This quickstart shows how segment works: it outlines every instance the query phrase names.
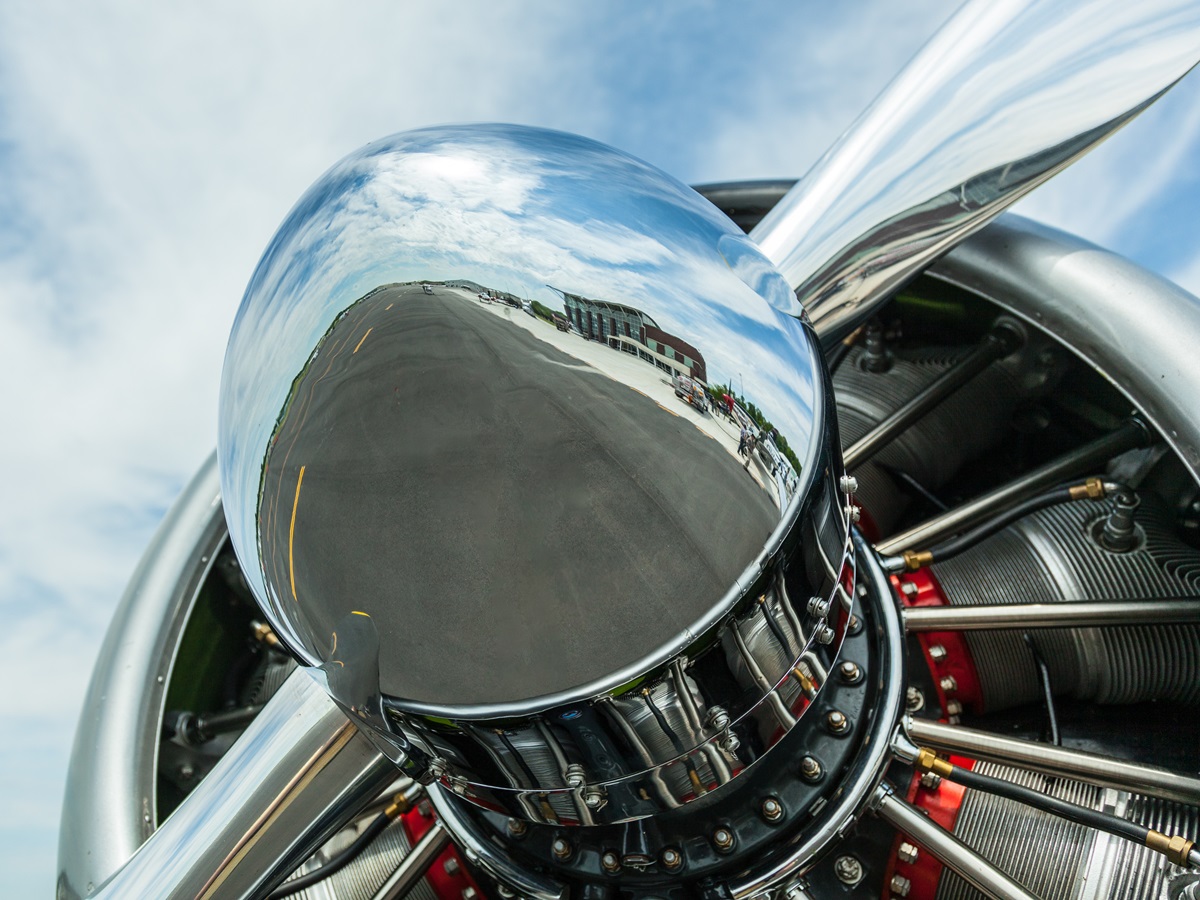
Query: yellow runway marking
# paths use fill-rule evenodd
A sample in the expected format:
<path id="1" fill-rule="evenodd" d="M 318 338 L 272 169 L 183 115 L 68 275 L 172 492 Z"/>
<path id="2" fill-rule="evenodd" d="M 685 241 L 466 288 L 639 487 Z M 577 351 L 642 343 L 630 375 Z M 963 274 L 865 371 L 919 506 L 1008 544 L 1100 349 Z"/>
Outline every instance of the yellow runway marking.
<path id="1" fill-rule="evenodd" d="M 352 354 L 356 354 L 361 346 L 373 329 L 373 327 L 367 329 L 366 333 L 365 333 L 356 346 Z"/>
<path id="2" fill-rule="evenodd" d="M 291 521 L 289 531 L 289 574 L 293 599 L 297 601 L 294 573 L 293 544 L 296 515 L 301 486 L 305 470 L 305 466 L 300 467 L 296 486 Z"/>

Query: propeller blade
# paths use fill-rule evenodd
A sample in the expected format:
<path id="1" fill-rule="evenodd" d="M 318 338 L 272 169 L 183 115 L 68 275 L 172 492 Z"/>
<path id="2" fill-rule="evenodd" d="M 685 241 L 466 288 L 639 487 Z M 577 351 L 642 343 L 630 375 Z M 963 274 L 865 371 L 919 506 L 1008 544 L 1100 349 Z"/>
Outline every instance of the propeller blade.
<path id="1" fill-rule="evenodd" d="M 1012 0 L 972 0 L 961 7 L 750 235 L 787 278 L 824 341 L 838 340 L 859 324 L 903 282 L 1146 109 L 1200 60 L 1200 4 L 1186 0 Z"/>

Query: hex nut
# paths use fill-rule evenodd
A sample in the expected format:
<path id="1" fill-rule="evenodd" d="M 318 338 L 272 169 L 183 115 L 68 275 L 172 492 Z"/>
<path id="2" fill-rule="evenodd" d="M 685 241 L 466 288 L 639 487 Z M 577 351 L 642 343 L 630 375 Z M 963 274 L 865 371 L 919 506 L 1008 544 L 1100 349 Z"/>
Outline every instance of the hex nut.
<path id="1" fill-rule="evenodd" d="M 864 870 L 860 861 L 853 856 L 845 855 L 837 858 L 834 864 L 834 871 L 839 881 L 848 886 L 853 886 L 861 882 L 864 876 Z"/>
<path id="2" fill-rule="evenodd" d="M 729 852 L 733 848 L 735 840 L 733 832 L 727 827 L 721 826 L 714 830 L 712 837 L 712 841 L 717 850 L 721 852 Z"/>
<path id="3" fill-rule="evenodd" d="M 911 888 L 911 883 L 909 879 L 897 874 L 892 877 L 889 886 L 893 894 L 900 897 L 907 897 Z"/>
<path id="4" fill-rule="evenodd" d="M 844 734 L 849 730 L 850 726 L 849 719 L 841 712 L 837 710 L 832 710 L 825 716 L 825 723 L 828 730 L 834 734 Z"/>
<path id="5" fill-rule="evenodd" d="M 848 660 L 842 662 L 839 666 L 839 673 L 844 681 L 849 684 L 855 684 L 862 680 L 862 669 L 854 662 Z"/>
<path id="6" fill-rule="evenodd" d="M 774 797 L 767 797 L 761 802 L 760 810 L 763 817 L 768 823 L 776 823 L 782 820 L 784 814 L 784 810 L 780 801 Z"/>
<path id="7" fill-rule="evenodd" d="M 941 662 L 946 658 L 947 654 L 946 648 L 940 644 L 935 644 L 928 647 L 928 652 L 931 659 L 935 662 Z"/>
<path id="8" fill-rule="evenodd" d="M 919 854 L 918 848 L 913 844 L 906 842 L 901 842 L 897 850 L 897 855 L 900 861 L 906 864 L 913 864 L 917 861 Z"/>
<path id="9" fill-rule="evenodd" d="M 664 868 L 668 870 L 677 870 L 683 865 L 683 856 L 680 851 L 672 847 L 663 848 L 660 859 Z"/>
<path id="10" fill-rule="evenodd" d="M 556 859 L 565 861 L 571 857 L 573 853 L 573 848 L 570 842 L 562 837 L 558 837 L 553 840 L 551 847 L 552 852 Z"/>
<path id="11" fill-rule="evenodd" d="M 823 769 L 819 761 L 813 757 L 809 756 L 805 756 L 801 759 L 800 766 L 800 773 L 802 778 L 810 783 L 814 783 L 820 780 L 823 775 Z"/>

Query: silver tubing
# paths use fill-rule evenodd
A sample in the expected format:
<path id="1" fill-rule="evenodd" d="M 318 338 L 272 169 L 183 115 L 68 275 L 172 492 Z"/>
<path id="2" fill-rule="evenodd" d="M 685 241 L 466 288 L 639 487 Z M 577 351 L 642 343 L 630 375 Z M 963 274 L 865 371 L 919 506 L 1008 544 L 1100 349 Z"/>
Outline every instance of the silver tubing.
<path id="1" fill-rule="evenodd" d="M 750 234 L 791 283 L 824 341 L 848 333 L 908 278 L 1132 119 L 1183 76 L 1200 59 L 1200 10 L 1185 0 L 1150 0 L 1136 5 L 1120 0 L 972 0 L 954 14 L 850 128 Z"/>
<path id="2" fill-rule="evenodd" d="M 296 670 L 213 770 L 97 895 L 105 900 L 134 897 L 187 898 L 243 898 L 268 891 L 290 874 L 338 829 L 395 779 L 397 770 L 331 700 L 310 670 Z"/>
<path id="3" fill-rule="evenodd" d="M 1065 748 L 1004 737 L 982 731 L 911 717 L 904 722 L 908 737 L 918 745 L 1000 763 L 1019 766 L 1047 774 L 1078 779 L 1097 785 L 1194 805 L 1200 804 L 1200 779 L 1158 768 Z"/>
<path id="4" fill-rule="evenodd" d="M 912 839 L 939 861 L 993 900 L 1038 900 L 1034 895 L 954 836 L 909 804 L 894 795 L 890 788 L 879 786 L 875 796 L 875 811 L 881 818 Z"/>
<path id="5" fill-rule="evenodd" d="M 372 900 L 395 900 L 404 896 L 423 878 L 429 867 L 450 843 L 450 836 L 440 821 L 435 821 L 429 829 L 375 894 Z"/>
<path id="6" fill-rule="evenodd" d="M 1037 628 L 1200 623 L 1200 599 L 1185 599 L 1046 603 L 1040 604 L 1001 604 L 974 606 L 913 607 L 902 610 L 902 618 L 906 632 L 995 630 Z"/>
<path id="7" fill-rule="evenodd" d="M 987 336 L 981 345 L 939 376 L 844 451 L 844 465 L 848 472 L 865 463 L 907 428 L 983 371 L 993 362 L 1004 357 L 1014 349 L 1019 338 L 1014 329 L 1008 329 L 1010 340 L 993 333 Z"/>
<path id="8" fill-rule="evenodd" d="M 1112 432 L 1064 454 L 1056 459 L 996 489 L 877 544 L 875 550 L 883 556 L 892 556 L 911 549 L 927 547 L 944 537 L 954 534 L 992 513 L 1009 507 L 1024 497 L 1088 470 L 1127 450 L 1146 445 L 1150 437 L 1147 429 L 1138 420 L 1131 420 Z"/>

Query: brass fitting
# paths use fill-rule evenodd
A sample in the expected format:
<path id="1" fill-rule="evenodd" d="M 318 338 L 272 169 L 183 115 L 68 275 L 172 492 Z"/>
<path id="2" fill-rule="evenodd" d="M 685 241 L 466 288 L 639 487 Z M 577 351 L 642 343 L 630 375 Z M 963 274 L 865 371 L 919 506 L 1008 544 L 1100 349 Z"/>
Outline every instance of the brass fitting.
<path id="1" fill-rule="evenodd" d="M 921 748 L 918 752 L 915 763 L 916 768 L 923 772 L 930 772 L 941 777 L 952 777 L 954 770 L 954 766 L 937 756 L 935 752 L 926 748 Z"/>
<path id="2" fill-rule="evenodd" d="M 1073 486 L 1069 488 L 1069 495 L 1072 500 L 1091 499 L 1103 499 L 1106 495 L 1103 483 L 1099 477 L 1093 477 L 1086 480 L 1084 484 Z"/>
<path id="3" fill-rule="evenodd" d="M 1195 842 L 1180 836 L 1170 836 L 1150 829 L 1145 842 L 1147 847 L 1166 856 L 1172 864 L 1183 867 L 1189 866 L 1189 855 Z"/>
<path id="4" fill-rule="evenodd" d="M 933 562 L 933 554 L 929 551 L 913 551 L 909 550 L 904 552 L 903 558 L 906 570 L 910 572 L 914 572 L 923 567 Z"/>
<path id="5" fill-rule="evenodd" d="M 279 641 L 277 637 L 270 626 L 265 623 L 257 621 L 252 621 L 251 624 L 253 635 L 258 641 L 272 647 L 279 647 Z"/>
<path id="6" fill-rule="evenodd" d="M 391 802 L 382 812 L 392 821 L 410 810 L 412 806 L 412 802 L 406 793 L 401 792 L 394 795 Z"/>

